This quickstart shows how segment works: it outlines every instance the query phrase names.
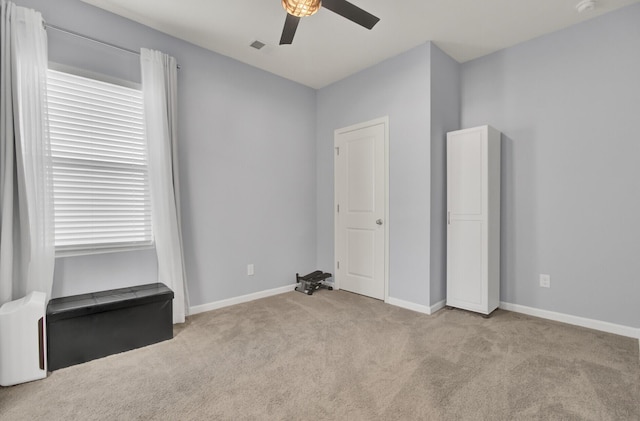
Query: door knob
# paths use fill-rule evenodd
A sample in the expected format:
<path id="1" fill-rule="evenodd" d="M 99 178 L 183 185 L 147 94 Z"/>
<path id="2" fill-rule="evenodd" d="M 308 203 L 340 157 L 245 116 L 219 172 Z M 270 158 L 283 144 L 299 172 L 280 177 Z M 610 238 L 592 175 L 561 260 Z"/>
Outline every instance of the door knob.
<path id="1" fill-rule="evenodd" d="M 383 223 L 382 219 L 377 219 L 376 222 L 377 225 L 382 225 Z"/>

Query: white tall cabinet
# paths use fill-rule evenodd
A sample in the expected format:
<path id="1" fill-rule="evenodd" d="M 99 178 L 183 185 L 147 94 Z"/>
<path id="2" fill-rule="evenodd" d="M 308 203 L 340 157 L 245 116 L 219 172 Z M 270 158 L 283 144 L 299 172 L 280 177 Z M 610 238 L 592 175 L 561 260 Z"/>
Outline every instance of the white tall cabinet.
<path id="1" fill-rule="evenodd" d="M 499 306 L 500 293 L 500 132 L 489 126 L 482 126 L 474 128 L 450 132 L 447 135 L 447 305 L 488 315 Z"/>

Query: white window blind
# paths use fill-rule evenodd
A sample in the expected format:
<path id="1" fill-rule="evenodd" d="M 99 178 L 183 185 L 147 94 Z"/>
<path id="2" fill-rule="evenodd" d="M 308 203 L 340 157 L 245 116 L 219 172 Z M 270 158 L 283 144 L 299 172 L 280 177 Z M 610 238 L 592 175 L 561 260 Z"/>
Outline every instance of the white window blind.
<path id="1" fill-rule="evenodd" d="M 147 151 L 144 131 L 142 91 L 53 70 L 48 71 L 48 98 L 55 212 L 55 245 L 57 255 L 114 251 L 152 245 L 151 212 L 147 165 Z"/>

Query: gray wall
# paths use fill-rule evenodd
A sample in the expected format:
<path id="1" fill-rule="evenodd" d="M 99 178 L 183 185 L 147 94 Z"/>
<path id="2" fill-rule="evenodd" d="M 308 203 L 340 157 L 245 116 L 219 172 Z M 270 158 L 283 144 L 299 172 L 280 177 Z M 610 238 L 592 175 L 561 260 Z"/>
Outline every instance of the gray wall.
<path id="1" fill-rule="evenodd" d="M 314 90 L 200 48 L 76 0 L 17 0 L 17 4 L 40 10 L 47 22 L 135 50 L 141 47 L 154 48 L 175 56 L 182 67 L 179 73 L 179 147 L 185 258 L 191 304 L 196 305 L 292 284 L 296 273 L 314 270 L 316 261 L 315 130 L 316 103 Z M 57 259 L 54 283 L 54 296 L 79 293 L 156 281 L 156 260 L 153 251 L 132 252 Z M 138 57 L 49 30 L 50 60 L 129 80 L 140 81 Z M 249 262 L 255 264 L 255 277 L 246 277 L 246 266 Z"/>
<path id="2" fill-rule="evenodd" d="M 390 194 L 389 237 L 390 264 L 389 295 L 394 298 L 429 306 L 430 164 L 430 106 L 429 65 L 431 44 L 427 43 L 322 89 L 317 92 L 317 203 L 318 267 L 329 271 L 334 267 L 333 158 L 334 130 L 388 115 L 390 134 Z"/>
<path id="3" fill-rule="evenodd" d="M 640 258 L 640 141 L 638 126 L 640 111 L 640 5 L 633 5 L 624 9 L 467 63 L 462 66 L 462 127 L 490 124 L 503 132 L 502 159 L 502 268 L 501 300 L 508 302 L 640 328 Z M 538 287 L 539 273 L 551 274 L 551 289 Z"/>
<path id="4" fill-rule="evenodd" d="M 433 305 L 446 299 L 446 142 L 446 133 L 460 128 L 461 99 L 460 84 L 460 65 L 436 46 L 432 44 L 431 51 L 431 93 L 430 97 L 431 103 L 431 227 L 430 304 Z"/>
<path id="5" fill-rule="evenodd" d="M 15 0 L 18 4 L 39 9 L 48 22 L 133 49 L 143 46 L 168 52 L 180 61 L 180 168 L 185 249 L 191 303 L 196 305 L 289 284 L 293 273 L 333 268 L 333 130 L 389 114 L 390 122 L 390 296 L 427 306 L 444 299 L 445 259 L 444 133 L 455 128 L 491 124 L 503 132 L 502 301 L 627 325 L 640 327 L 640 259 L 636 258 L 640 247 L 640 164 L 640 143 L 635 125 L 640 109 L 640 5 L 635 5 L 459 66 L 429 42 L 316 92 L 74 0 Z M 156 274 L 155 254 L 147 251 L 57 259 L 53 295 L 63 295 L 155 281 Z M 139 58 L 49 30 L 50 57 L 54 61 L 129 80 L 139 81 Z M 539 273 L 551 274 L 552 288 L 538 288 Z M 245 276 L 247 262 L 256 264 L 256 276 Z"/>

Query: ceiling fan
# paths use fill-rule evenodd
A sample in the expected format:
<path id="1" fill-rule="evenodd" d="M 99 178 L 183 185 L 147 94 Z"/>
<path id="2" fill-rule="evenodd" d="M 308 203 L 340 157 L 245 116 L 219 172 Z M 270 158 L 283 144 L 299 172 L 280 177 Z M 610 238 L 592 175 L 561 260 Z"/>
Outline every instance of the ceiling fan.
<path id="1" fill-rule="evenodd" d="M 282 34 L 279 45 L 292 43 L 300 18 L 309 16 L 315 13 L 322 7 L 332 11 L 337 14 L 346 18 L 368 29 L 372 29 L 377 24 L 380 19 L 360 8 L 345 0 L 282 0 L 282 4 L 287 14 Z"/>

